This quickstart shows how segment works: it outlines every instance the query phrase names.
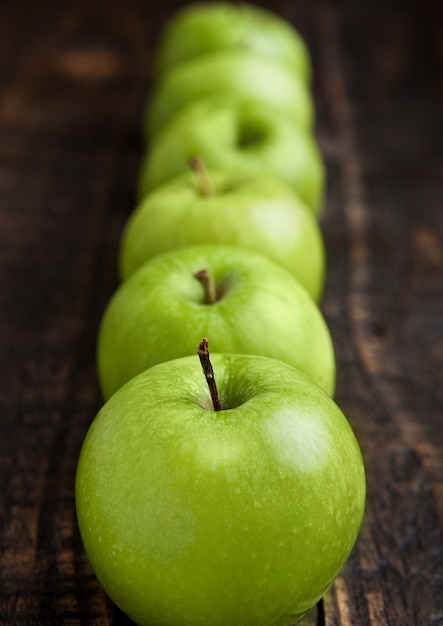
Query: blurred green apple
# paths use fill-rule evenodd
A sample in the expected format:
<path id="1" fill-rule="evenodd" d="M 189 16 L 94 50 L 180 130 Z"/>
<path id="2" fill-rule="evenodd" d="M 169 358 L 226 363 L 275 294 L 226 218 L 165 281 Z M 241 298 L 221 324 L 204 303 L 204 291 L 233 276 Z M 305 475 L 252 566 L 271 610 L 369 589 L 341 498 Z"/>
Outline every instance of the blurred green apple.
<path id="1" fill-rule="evenodd" d="M 307 81 L 311 78 L 311 60 L 304 40 L 290 22 L 275 12 L 247 3 L 214 2 L 210 4 L 190 4 L 173 15 L 166 25 L 157 44 L 156 67 L 156 74 L 161 75 L 178 63 L 221 50 L 246 50 L 257 56 L 283 64 Z"/>
<path id="2" fill-rule="evenodd" d="M 154 137 L 185 105 L 203 97 L 228 93 L 238 100 L 249 99 L 260 103 L 284 116 L 303 129 L 311 129 L 313 122 L 313 102 L 310 90 L 302 78 L 285 67 L 245 51 L 230 50 L 201 56 L 188 62 L 179 64 L 170 69 L 154 86 L 147 103 L 146 118 L 146 130 L 148 139 Z"/>
<path id="3" fill-rule="evenodd" d="M 202 158 L 208 169 L 222 168 L 276 177 L 290 184 L 300 197 L 317 215 L 320 211 L 325 188 L 325 173 L 320 151 L 312 135 L 291 122 L 288 118 L 269 108 L 264 103 L 249 101 L 239 101 L 229 95 L 219 98 L 214 96 L 195 102 L 182 110 L 152 142 L 141 164 L 138 187 L 140 196 L 173 177 L 188 171 L 190 159 L 197 155 Z"/>
<path id="4" fill-rule="evenodd" d="M 286 183 L 268 176 L 243 174 L 232 171 L 217 170 L 206 173 L 202 172 L 184 174 L 164 184 L 143 198 L 127 221 L 120 243 L 119 261 L 121 278 L 125 280 L 144 262 L 160 253 L 181 247 L 206 243 L 236 245 L 263 253 L 290 271 L 317 302 L 323 291 L 325 275 L 325 254 L 322 236 L 317 220 Z"/>
<path id="5" fill-rule="evenodd" d="M 211 340 L 215 352 L 235 352 L 267 356 L 287 362 L 308 374 L 331 395 L 334 391 L 335 379 L 335 359 L 329 331 L 319 309 L 306 291 L 289 272 L 261 254 L 242 248 L 217 244 L 177 249 L 155 257 L 139 268 L 128 280 L 121 284 L 109 302 L 102 319 L 98 340 L 98 372 L 104 397 L 109 398 L 120 386 L 145 369 L 160 362 L 195 353 L 195 336 L 208 336 Z M 201 271 L 207 272 L 212 290 L 202 285 Z"/>
<path id="6" fill-rule="evenodd" d="M 215 411 L 196 355 L 159 364 L 126 383 L 104 406 L 92 424 L 81 450 L 76 477 L 76 508 L 83 545 L 98 578 L 113 601 L 139 626 L 293 626 L 327 591 L 352 550 L 361 525 L 365 506 L 365 473 L 359 446 L 347 420 L 334 402 L 309 378 L 284 363 L 256 356 L 214 354 L 211 358 L 222 410 Z"/>

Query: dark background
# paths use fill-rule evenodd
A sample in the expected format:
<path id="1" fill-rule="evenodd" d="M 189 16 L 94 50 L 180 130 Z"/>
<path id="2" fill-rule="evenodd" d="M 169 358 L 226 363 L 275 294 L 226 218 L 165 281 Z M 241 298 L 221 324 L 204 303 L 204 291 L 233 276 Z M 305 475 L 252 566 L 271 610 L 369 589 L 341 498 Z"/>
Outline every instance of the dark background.
<path id="1" fill-rule="evenodd" d="M 160 28 L 182 2 L 98 1 L 91 0 L 26 2 L 2 0 L 0 8 L 0 623 L 11 626 L 60 624 L 106 626 L 130 623 L 103 594 L 89 567 L 77 531 L 73 495 L 75 467 L 83 436 L 101 403 L 95 368 L 95 343 L 99 319 L 116 285 L 116 251 L 121 228 L 134 206 L 135 181 L 142 150 L 140 125 L 150 85 L 153 51 Z M 349 418 L 361 443 L 368 472 L 368 511 L 361 536 L 348 564 L 308 623 L 331 626 L 395 625 L 402 626 L 443 624 L 443 27 L 439 0 L 281 1 L 261 3 L 290 19 L 305 37 L 313 58 L 318 140 L 328 169 L 328 192 L 322 223 L 328 254 L 328 282 L 322 306 L 334 340 L 338 364 L 337 402 Z"/>

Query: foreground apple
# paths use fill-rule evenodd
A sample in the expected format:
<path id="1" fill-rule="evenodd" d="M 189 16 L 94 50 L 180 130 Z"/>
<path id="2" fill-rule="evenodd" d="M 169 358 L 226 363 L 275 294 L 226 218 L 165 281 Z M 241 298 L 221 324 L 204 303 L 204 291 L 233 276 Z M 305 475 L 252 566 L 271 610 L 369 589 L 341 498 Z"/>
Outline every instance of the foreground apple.
<path id="1" fill-rule="evenodd" d="M 186 246 L 207 243 L 236 245 L 263 253 L 290 271 L 317 302 L 323 291 L 325 272 L 325 255 L 322 235 L 317 221 L 310 210 L 300 201 L 289 185 L 268 176 L 249 175 L 219 170 L 206 173 L 200 160 L 194 159 L 195 174 L 185 174 L 163 185 L 144 197 L 128 220 L 121 239 L 119 259 L 121 276 L 124 281 L 143 263 L 162 252 Z"/>
<path id="2" fill-rule="evenodd" d="M 188 103 L 206 96 L 217 95 L 228 92 L 240 100 L 248 98 L 261 103 L 267 107 L 277 111 L 302 128 L 311 129 L 313 122 L 313 101 L 309 88 L 300 77 L 284 67 L 245 51 L 235 51 L 231 50 L 202 56 L 185 63 L 178 64 L 168 71 L 155 85 L 148 100 L 146 126 L 147 137 L 151 138 Z"/>
<path id="3" fill-rule="evenodd" d="M 120 286 L 108 304 L 102 320 L 98 340 L 98 370 L 103 394 L 106 399 L 132 377 L 159 362 L 193 354 L 195 350 L 195 336 L 210 336 L 214 351 L 247 353 L 272 357 L 287 362 L 308 374 L 332 396 L 335 383 L 335 360 L 329 331 L 319 310 L 307 292 L 289 272 L 261 254 L 240 248 L 216 244 L 178 249 L 158 256 L 144 264 L 125 282 Z"/>
<path id="4" fill-rule="evenodd" d="M 130 381 L 109 400 L 92 424 L 81 451 L 76 478 L 76 508 L 83 543 L 95 573 L 112 600 L 140 626 L 291 626 L 322 597 L 343 565 L 358 536 L 365 506 L 365 478 L 360 449 L 347 421 L 335 403 L 309 379 L 288 365 L 264 357 L 238 355 L 213 355 L 212 362 L 222 410 L 215 412 L 196 355 L 157 365 Z"/>
<path id="5" fill-rule="evenodd" d="M 215 2 L 211 4 L 193 4 L 186 6 L 172 17 L 167 24 L 157 45 L 156 66 L 156 74 L 160 75 L 176 64 L 205 54 L 228 49 L 246 50 L 256 55 L 289 67 L 291 71 L 300 75 L 305 81 L 309 81 L 311 74 L 311 64 L 308 50 L 301 36 L 291 24 L 278 14 L 260 7 L 245 3 L 237 4 L 225 2 Z"/>
<path id="6" fill-rule="evenodd" d="M 202 158 L 208 169 L 221 168 L 276 177 L 291 185 L 298 195 L 317 215 L 320 211 L 324 194 L 325 178 L 324 168 L 319 148 L 313 136 L 264 104 L 256 101 L 240 101 L 228 95 L 211 97 L 200 100 L 183 109 L 155 140 L 150 145 L 140 169 L 138 189 L 140 197 L 158 185 L 189 170 L 189 160 L 196 155 Z"/>

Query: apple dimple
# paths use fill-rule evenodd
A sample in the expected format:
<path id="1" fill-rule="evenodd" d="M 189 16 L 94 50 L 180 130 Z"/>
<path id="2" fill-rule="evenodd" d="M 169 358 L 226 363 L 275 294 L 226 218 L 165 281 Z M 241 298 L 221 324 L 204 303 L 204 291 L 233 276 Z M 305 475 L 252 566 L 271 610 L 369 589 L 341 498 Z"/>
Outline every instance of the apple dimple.
<path id="1" fill-rule="evenodd" d="M 195 403 L 206 411 L 217 412 L 223 411 L 226 418 L 232 417 L 240 414 L 231 412 L 246 404 L 257 395 L 257 391 L 253 374 L 247 371 L 243 372 L 243 385 L 237 385 L 237 379 L 232 380 L 229 373 L 232 366 L 232 360 L 231 355 L 224 355 L 224 366 L 218 365 L 215 372 L 213 368 L 209 352 L 209 341 L 204 337 L 198 348 L 198 351 L 203 372 L 207 380 L 207 387 L 204 392 L 199 388 L 195 399 Z M 263 394 L 258 393 L 259 397 Z"/>
<path id="2" fill-rule="evenodd" d="M 249 125 L 242 125 L 240 128 L 239 135 L 237 140 L 237 144 L 239 148 L 247 150 L 252 149 L 258 146 L 264 142 L 266 138 L 266 136 L 262 129 L 254 128 Z"/>
<path id="3" fill-rule="evenodd" d="M 271 130 L 266 123 L 266 118 L 257 114 L 253 111 L 246 100 L 243 106 L 239 106 L 237 113 L 238 117 L 237 122 L 237 129 L 236 146 L 242 150 L 248 150 L 256 148 L 266 143 L 269 138 Z"/>
<path id="4" fill-rule="evenodd" d="M 238 389 L 222 381 L 222 383 L 219 387 L 220 403 L 225 417 L 229 419 L 229 413 L 238 408 L 246 404 L 250 399 L 250 394 L 243 388 Z M 209 410 L 213 410 L 211 406 Z"/>
<path id="5" fill-rule="evenodd" d="M 216 283 L 216 287 L 217 301 L 223 300 L 229 293 L 232 287 L 232 282 L 227 275 L 223 275 L 225 276 L 220 277 Z"/>
<path id="6" fill-rule="evenodd" d="M 206 269 L 202 269 L 193 274 L 194 278 L 198 280 L 202 286 L 203 290 L 203 298 L 201 303 L 205 306 L 214 305 L 225 297 L 229 289 L 229 282 L 225 276 L 221 276 L 216 282 L 212 273 Z"/>
<path id="7" fill-rule="evenodd" d="M 241 179 L 233 181 L 228 181 L 224 182 L 223 186 L 218 189 L 219 195 L 227 195 L 232 194 L 242 189 L 242 188 L 245 183 L 246 179 Z"/>

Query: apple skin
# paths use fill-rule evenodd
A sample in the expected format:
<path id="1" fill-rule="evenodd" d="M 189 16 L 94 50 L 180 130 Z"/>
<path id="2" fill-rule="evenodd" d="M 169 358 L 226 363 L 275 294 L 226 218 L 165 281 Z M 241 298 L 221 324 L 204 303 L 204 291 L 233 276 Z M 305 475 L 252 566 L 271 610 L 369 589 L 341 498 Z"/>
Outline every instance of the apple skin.
<path id="1" fill-rule="evenodd" d="M 193 4 L 185 7 L 172 16 L 166 25 L 157 44 L 156 67 L 156 75 L 162 75 L 177 63 L 189 61 L 194 58 L 221 50 L 246 50 L 256 55 L 286 66 L 293 72 L 299 75 L 307 82 L 311 80 L 312 68 L 310 56 L 306 45 L 303 39 L 291 23 L 278 14 L 266 9 L 246 3 L 236 4 L 225 2 L 217 2 L 210 4 Z"/>
<path id="2" fill-rule="evenodd" d="M 262 357 L 214 354 L 211 358 L 224 411 L 212 412 L 206 383 L 196 356 L 170 361 L 151 368 L 130 381 L 110 399 L 93 422 L 81 450 L 76 479 L 76 509 L 84 547 L 97 577 L 113 601 L 140 626 L 291 626 L 321 598 L 342 567 L 354 546 L 362 521 L 365 504 L 365 474 L 360 449 L 349 424 L 335 403 L 312 381 L 288 365 Z"/>
<path id="3" fill-rule="evenodd" d="M 207 177 L 212 191 L 208 196 L 203 193 L 196 173 L 185 174 L 164 184 L 143 198 L 128 219 L 121 238 L 119 254 L 120 277 L 125 280 L 141 265 L 154 256 L 173 249 L 206 243 L 236 245 L 262 253 L 280 264 L 293 274 L 315 301 L 319 301 L 323 291 L 325 276 L 325 250 L 321 231 L 317 221 L 310 210 L 298 198 L 289 185 L 272 177 L 244 174 L 219 170 L 209 172 Z"/>
<path id="4" fill-rule="evenodd" d="M 325 190 L 325 172 L 320 150 L 312 134 L 293 124 L 289 119 L 259 102 L 248 100 L 240 101 L 229 95 L 217 97 L 212 96 L 193 103 L 183 109 L 151 143 L 140 166 L 138 192 L 139 198 L 157 186 L 178 175 L 189 171 L 189 159 L 199 155 L 209 169 L 231 169 L 242 172 L 273 176 L 289 184 L 317 216 L 320 212 Z"/>
<path id="5" fill-rule="evenodd" d="M 173 67 L 153 85 L 147 104 L 145 127 L 147 136 L 150 140 L 157 135 L 161 128 L 188 104 L 203 97 L 230 93 L 238 100 L 249 99 L 257 101 L 286 117 L 301 128 L 310 130 L 313 126 L 314 110 L 312 96 L 309 88 L 299 76 L 284 67 L 245 51 L 230 50 L 205 55 Z"/>
<path id="6" fill-rule="evenodd" d="M 103 394 L 106 399 L 126 382 L 145 369 L 160 362 L 193 354 L 195 350 L 195 337 L 209 337 L 214 352 L 231 352 L 260 355 L 278 359 L 297 367 L 309 375 L 332 396 L 335 385 L 335 358 L 330 334 L 321 312 L 307 292 L 289 272 L 261 254 L 237 247 L 216 244 L 177 249 L 155 257 L 143 265 L 117 289 L 107 306 L 100 325 L 97 350 L 98 373 Z M 220 298 L 214 304 L 205 304 L 203 287 L 193 275 L 205 268 L 213 277 Z"/>

